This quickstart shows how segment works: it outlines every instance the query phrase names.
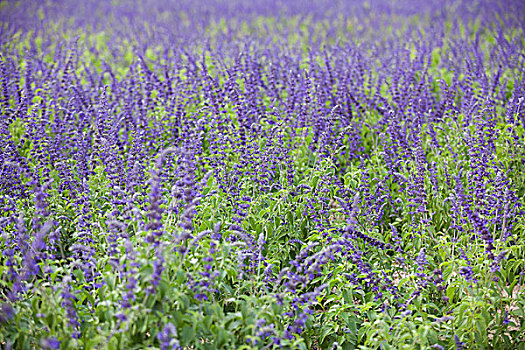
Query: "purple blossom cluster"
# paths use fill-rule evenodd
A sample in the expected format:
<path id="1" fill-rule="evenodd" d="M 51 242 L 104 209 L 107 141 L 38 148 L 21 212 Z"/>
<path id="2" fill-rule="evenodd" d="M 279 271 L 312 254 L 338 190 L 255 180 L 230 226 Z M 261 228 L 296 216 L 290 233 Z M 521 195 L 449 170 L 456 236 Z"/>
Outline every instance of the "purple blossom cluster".
<path id="1" fill-rule="evenodd" d="M 525 156 L 525 60 L 523 34 L 525 6 L 519 0 L 419 2 L 415 0 L 336 2 L 256 0 L 252 3 L 205 1 L 198 7 L 191 1 L 130 0 L 114 2 L 62 1 L 0 3 L 0 262 L 0 343 L 24 349 L 24 338 L 35 337 L 42 348 L 153 346 L 160 349 L 253 347 L 258 348 L 303 348 L 313 340 L 322 348 L 364 345 L 379 349 L 398 328 L 388 326 L 388 335 L 377 336 L 383 319 L 406 321 L 424 308 L 436 320 L 429 328 L 451 321 L 458 327 L 464 324 L 448 314 L 460 311 L 459 291 L 483 290 L 482 299 L 501 288 L 514 287 L 522 259 Z M 433 348 L 467 347 L 477 340 L 453 327 L 431 342 Z M 511 319 L 504 305 L 504 325 Z"/>

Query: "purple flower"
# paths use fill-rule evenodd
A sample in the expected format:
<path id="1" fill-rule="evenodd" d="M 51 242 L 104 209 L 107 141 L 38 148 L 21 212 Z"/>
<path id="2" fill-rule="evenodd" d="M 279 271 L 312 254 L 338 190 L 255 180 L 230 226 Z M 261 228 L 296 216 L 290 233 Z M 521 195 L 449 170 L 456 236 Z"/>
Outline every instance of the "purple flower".
<path id="1" fill-rule="evenodd" d="M 160 350 L 175 350 L 182 349 L 179 342 L 177 338 L 178 336 L 177 330 L 175 326 L 169 321 L 157 335 L 157 337 L 160 343 Z"/>
<path id="2" fill-rule="evenodd" d="M 8 322 L 14 315 L 14 310 L 11 305 L 7 303 L 3 303 L 1 308 L 0 311 L 0 324 L 3 324 Z"/>
<path id="3" fill-rule="evenodd" d="M 78 316 L 75 305 L 76 297 L 72 294 L 71 285 L 72 280 L 70 276 L 65 276 L 63 279 L 61 296 L 62 300 L 61 306 L 65 309 L 67 315 L 68 321 L 68 325 L 73 328 L 73 337 L 78 339 L 80 336 L 80 332 L 77 330 L 80 325 Z"/>
<path id="4" fill-rule="evenodd" d="M 463 350 L 465 345 L 465 343 L 461 342 L 459 337 L 456 335 L 454 335 L 454 341 L 456 346 L 456 350 Z"/>
<path id="5" fill-rule="evenodd" d="M 45 338 L 40 341 L 40 346 L 45 349 L 60 349 L 60 341 L 53 337 L 54 338 Z"/>

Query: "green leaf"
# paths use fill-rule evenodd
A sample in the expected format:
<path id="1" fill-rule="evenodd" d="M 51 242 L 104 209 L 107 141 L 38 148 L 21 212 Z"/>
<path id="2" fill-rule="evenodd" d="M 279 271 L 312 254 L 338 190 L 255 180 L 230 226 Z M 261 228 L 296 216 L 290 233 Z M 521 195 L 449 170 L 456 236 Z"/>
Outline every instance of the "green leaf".
<path id="1" fill-rule="evenodd" d="M 191 326 L 187 325 L 182 329 L 181 339 L 184 344 L 192 344 L 195 337 L 195 332 L 193 328 Z"/>
<path id="2" fill-rule="evenodd" d="M 325 325 L 321 327 L 321 332 L 320 343 L 322 344 L 327 336 L 334 333 L 331 325 Z"/>
<path id="3" fill-rule="evenodd" d="M 345 302 L 345 303 L 349 304 L 353 303 L 352 292 L 352 290 L 350 289 L 344 289 L 342 293 L 343 294 L 343 298 Z"/>
<path id="4" fill-rule="evenodd" d="M 294 221 L 294 219 L 293 215 L 291 211 L 290 210 L 287 214 L 287 218 L 289 226 L 290 225 L 292 225 Z"/>
<path id="5" fill-rule="evenodd" d="M 452 303 L 455 293 L 455 292 L 458 288 L 454 286 L 448 286 L 446 291 L 446 295 L 449 299 L 449 302 Z"/>
<path id="6" fill-rule="evenodd" d="M 358 332 L 356 318 L 354 317 L 349 317 L 347 322 L 347 326 L 351 334 L 353 339 L 356 339 Z"/>
<path id="7" fill-rule="evenodd" d="M 217 346 L 217 348 L 223 348 L 224 346 L 227 342 L 229 337 L 228 333 L 223 329 L 218 329 L 216 342 Z"/>

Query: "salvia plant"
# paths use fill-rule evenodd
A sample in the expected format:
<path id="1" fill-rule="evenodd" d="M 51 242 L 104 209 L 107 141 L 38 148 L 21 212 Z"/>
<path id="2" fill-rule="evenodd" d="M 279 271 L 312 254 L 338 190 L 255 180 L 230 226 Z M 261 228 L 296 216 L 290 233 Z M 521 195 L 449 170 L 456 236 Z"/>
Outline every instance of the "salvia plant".
<path id="1" fill-rule="evenodd" d="M 112 1 L 6 1 L 0 2 L 0 349 L 525 349 L 525 3 L 519 0 L 439 1 L 398 0 L 348 1 L 190 1 L 134 0 Z"/>

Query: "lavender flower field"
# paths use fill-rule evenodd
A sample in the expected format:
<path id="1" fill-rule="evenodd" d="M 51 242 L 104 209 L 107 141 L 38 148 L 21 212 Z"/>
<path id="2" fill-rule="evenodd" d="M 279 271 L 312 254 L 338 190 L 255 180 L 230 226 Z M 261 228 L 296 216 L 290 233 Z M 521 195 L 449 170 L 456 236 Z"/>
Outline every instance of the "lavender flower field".
<path id="1" fill-rule="evenodd" d="M 314 0 L 192 1 L 188 0 L 50 1 L 0 1 L 0 349 L 525 349 L 525 5 L 523 1 Z"/>

